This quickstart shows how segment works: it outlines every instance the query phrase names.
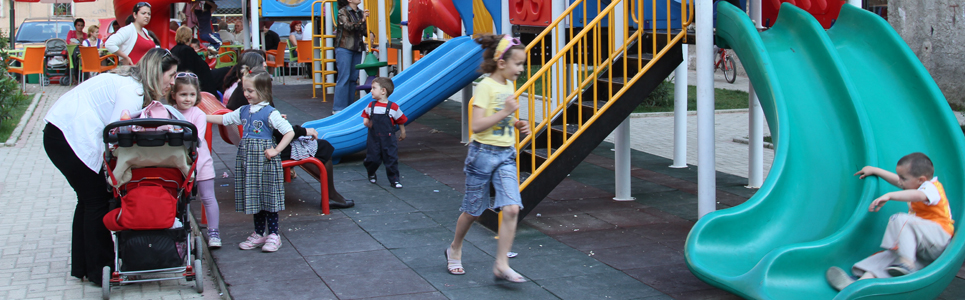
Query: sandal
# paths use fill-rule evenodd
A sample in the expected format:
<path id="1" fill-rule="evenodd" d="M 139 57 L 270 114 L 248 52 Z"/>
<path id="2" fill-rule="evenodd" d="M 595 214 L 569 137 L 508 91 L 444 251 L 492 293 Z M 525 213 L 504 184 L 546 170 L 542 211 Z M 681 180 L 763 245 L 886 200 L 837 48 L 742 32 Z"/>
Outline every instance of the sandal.
<path id="1" fill-rule="evenodd" d="M 499 282 L 500 281 L 507 281 L 513 283 L 524 283 L 528 281 L 521 275 L 517 273 L 514 270 L 510 269 L 508 270 L 512 273 L 506 273 L 501 271 L 495 270 L 494 273 L 495 281 Z"/>
<path id="2" fill-rule="evenodd" d="M 451 259 L 450 256 L 451 247 L 448 247 L 445 251 L 445 255 L 447 259 L 447 268 L 449 273 L 453 275 L 464 275 L 465 271 L 461 263 L 461 260 Z"/>

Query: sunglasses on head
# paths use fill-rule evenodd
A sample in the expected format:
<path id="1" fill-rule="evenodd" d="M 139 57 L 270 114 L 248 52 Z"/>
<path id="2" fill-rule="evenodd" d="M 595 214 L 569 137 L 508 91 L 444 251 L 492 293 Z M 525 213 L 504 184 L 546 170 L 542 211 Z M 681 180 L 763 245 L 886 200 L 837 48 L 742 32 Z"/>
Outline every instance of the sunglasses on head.
<path id="1" fill-rule="evenodd" d="M 198 77 L 196 74 L 192 73 L 185 72 L 181 72 L 176 74 L 176 78 L 181 78 L 188 77 L 197 79 Z"/>
<path id="2" fill-rule="evenodd" d="M 146 7 L 151 8 L 151 4 L 147 2 L 137 2 L 139 3 L 135 4 L 134 9 L 135 11 L 142 7 Z"/>

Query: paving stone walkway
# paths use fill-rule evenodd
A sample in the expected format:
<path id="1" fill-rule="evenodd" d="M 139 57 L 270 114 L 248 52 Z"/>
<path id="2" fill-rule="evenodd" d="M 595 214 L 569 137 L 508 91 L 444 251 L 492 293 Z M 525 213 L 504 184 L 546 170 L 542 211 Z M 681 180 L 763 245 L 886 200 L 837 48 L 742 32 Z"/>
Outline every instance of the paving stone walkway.
<path id="1" fill-rule="evenodd" d="M 71 224 L 76 203 L 76 195 L 63 176 L 47 157 L 42 141 L 43 117 L 56 100 L 73 86 L 50 85 L 45 87 L 37 109 L 16 145 L 12 147 L 0 147 L 0 206 L 7 208 L 0 211 L 0 299 L 101 299 L 101 288 L 69 275 L 70 265 Z M 113 288 L 112 299 L 221 299 L 213 278 L 207 273 L 205 279 L 205 293 L 199 295 L 194 289 L 194 284 L 181 280 L 129 285 Z M 28 84 L 27 93 L 41 92 L 38 84 Z"/>

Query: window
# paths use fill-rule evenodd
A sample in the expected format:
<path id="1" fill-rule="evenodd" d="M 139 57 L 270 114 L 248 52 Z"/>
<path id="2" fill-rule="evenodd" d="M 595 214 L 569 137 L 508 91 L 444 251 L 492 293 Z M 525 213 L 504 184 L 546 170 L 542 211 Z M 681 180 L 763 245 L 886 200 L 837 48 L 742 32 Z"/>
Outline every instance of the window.
<path id="1" fill-rule="evenodd" d="M 73 8 L 72 3 L 52 3 L 51 6 L 53 16 L 73 16 Z"/>

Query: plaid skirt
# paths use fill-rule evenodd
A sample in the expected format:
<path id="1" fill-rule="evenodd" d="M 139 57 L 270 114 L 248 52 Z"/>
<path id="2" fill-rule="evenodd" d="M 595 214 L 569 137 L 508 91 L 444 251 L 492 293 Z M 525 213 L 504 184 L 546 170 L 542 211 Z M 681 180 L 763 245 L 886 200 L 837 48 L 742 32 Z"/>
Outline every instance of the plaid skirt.
<path id="1" fill-rule="evenodd" d="M 266 159 L 264 151 L 277 145 L 271 140 L 246 138 L 241 141 L 236 161 L 235 184 L 235 208 L 237 212 L 243 212 L 247 214 L 255 214 L 261 211 L 277 212 L 285 209 L 284 180 L 283 169 L 280 156 L 276 156 L 270 160 Z"/>

